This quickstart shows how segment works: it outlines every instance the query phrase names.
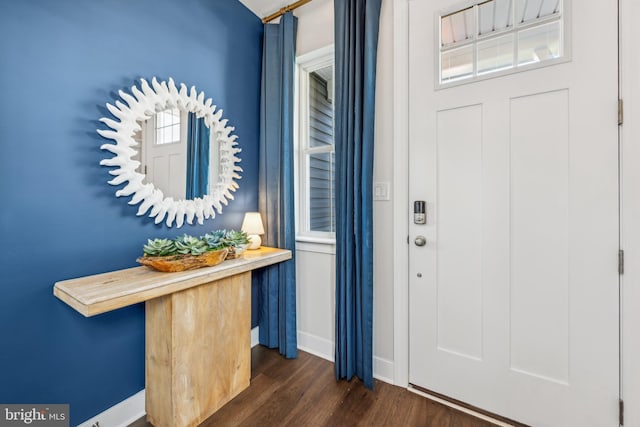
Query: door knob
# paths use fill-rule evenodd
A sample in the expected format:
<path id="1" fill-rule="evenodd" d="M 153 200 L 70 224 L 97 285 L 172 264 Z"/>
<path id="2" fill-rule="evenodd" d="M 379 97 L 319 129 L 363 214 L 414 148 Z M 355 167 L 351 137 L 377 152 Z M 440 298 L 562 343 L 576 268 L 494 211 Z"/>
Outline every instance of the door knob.
<path id="1" fill-rule="evenodd" d="M 416 246 L 425 246 L 427 242 L 426 238 L 423 236 L 420 235 L 415 238 L 414 242 Z"/>

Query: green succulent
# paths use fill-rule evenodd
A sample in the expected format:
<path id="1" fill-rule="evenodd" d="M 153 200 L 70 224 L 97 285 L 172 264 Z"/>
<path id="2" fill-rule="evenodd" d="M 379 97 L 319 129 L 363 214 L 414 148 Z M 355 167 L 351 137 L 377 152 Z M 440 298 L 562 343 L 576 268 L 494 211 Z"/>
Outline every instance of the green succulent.
<path id="1" fill-rule="evenodd" d="M 147 244 L 143 246 L 144 256 L 167 256 L 179 254 L 201 255 L 209 251 L 220 250 L 228 247 L 233 248 L 240 248 L 250 243 L 246 232 L 233 230 L 223 230 L 212 231 L 199 238 L 185 234 L 172 240 L 168 239 L 149 239 Z"/>
<path id="2" fill-rule="evenodd" d="M 225 233 L 225 239 L 229 246 L 240 247 L 250 243 L 247 233 L 243 231 L 230 230 Z"/>
<path id="3" fill-rule="evenodd" d="M 157 238 L 153 240 L 148 239 L 148 243 L 143 246 L 143 251 L 146 256 L 167 256 L 175 254 L 177 250 L 176 246 L 172 240 L 166 239 L 159 239 Z"/>
<path id="4" fill-rule="evenodd" d="M 228 246 L 225 239 L 225 234 L 226 234 L 224 230 L 217 230 L 206 234 L 200 239 L 205 242 L 208 246 L 208 250 L 219 250 L 224 248 Z"/>
<path id="5" fill-rule="evenodd" d="M 208 246 L 206 242 L 195 237 L 186 234 L 178 237 L 174 241 L 174 243 L 178 253 L 183 254 L 200 255 L 208 251 Z"/>

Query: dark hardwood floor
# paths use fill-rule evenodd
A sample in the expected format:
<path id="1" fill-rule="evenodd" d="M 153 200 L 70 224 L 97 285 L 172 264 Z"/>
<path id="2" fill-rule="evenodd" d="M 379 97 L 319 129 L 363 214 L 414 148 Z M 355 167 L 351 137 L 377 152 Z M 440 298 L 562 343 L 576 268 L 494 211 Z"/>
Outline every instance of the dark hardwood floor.
<path id="1" fill-rule="evenodd" d="M 297 360 L 286 360 L 276 351 L 257 346 L 252 349 L 252 377 L 250 387 L 243 392 L 204 422 L 202 427 L 225 426 L 258 426 L 262 427 L 279 426 L 386 426 L 489 427 L 493 424 L 432 401 L 401 388 L 376 380 L 373 390 L 369 390 L 356 378 L 350 382 L 334 380 L 333 363 L 301 351 Z M 141 418 L 129 427 L 143 427 L 152 426 Z"/>

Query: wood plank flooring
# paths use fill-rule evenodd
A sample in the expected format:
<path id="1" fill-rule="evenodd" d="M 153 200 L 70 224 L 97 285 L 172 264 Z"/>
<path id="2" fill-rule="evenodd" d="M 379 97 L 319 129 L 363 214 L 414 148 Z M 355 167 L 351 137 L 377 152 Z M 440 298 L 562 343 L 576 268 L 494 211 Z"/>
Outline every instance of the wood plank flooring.
<path id="1" fill-rule="evenodd" d="M 299 352 L 298 359 L 286 360 L 275 351 L 258 345 L 252 349 L 252 377 L 250 387 L 244 391 L 203 423 L 201 427 L 226 426 L 258 426 L 263 427 L 282 426 L 382 426 L 489 427 L 493 424 L 419 396 L 404 389 L 376 380 L 373 390 L 368 390 L 357 378 L 350 382 L 334 380 L 333 363 L 304 352 Z M 141 418 L 129 427 L 147 427 L 152 426 Z"/>

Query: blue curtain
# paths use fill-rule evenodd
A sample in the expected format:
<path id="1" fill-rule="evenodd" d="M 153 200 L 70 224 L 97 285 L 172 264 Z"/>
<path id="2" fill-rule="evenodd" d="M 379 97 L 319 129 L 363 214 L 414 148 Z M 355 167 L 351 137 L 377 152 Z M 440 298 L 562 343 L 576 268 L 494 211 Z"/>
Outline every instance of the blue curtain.
<path id="1" fill-rule="evenodd" d="M 259 209 L 265 223 L 264 245 L 289 249 L 295 254 L 295 246 L 293 148 L 293 129 L 295 46 L 298 19 L 290 12 L 282 16 L 279 24 L 265 24 L 264 31 L 262 76 L 259 178 Z M 279 348 L 280 353 L 289 358 L 297 357 L 296 300 L 295 263 L 294 259 L 264 269 L 256 275 L 260 291 L 259 342 L 271 348 Z"/>
<path id="2" fill-rule="evenodd" d="M 193 199 L 197 197 L 202 197 L 208 192 L 209 166 L 210 155 L 209 148 L 210 130 L 205 124 L 203 119 L 197 119 L 194 113 L 188 113 L 187 144 L 187 178 L 186 199 Z"/>
<path id="3" fill-rule="evenodd" d="M 373 284 L 373 260 L 372 199 L 376 62 L 381 0 L 334 0 L 335 26 L 335 114 L 336 194 L 336 320 L 335 374 L 337 379 L 359 377 L 367 387 L 373 388 L 372 350 Z"/>

